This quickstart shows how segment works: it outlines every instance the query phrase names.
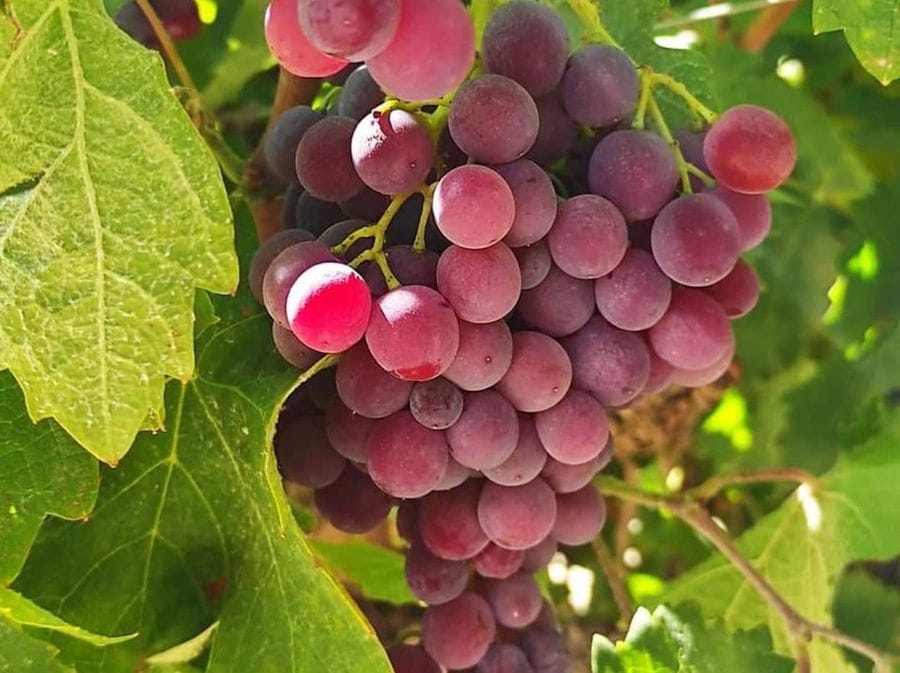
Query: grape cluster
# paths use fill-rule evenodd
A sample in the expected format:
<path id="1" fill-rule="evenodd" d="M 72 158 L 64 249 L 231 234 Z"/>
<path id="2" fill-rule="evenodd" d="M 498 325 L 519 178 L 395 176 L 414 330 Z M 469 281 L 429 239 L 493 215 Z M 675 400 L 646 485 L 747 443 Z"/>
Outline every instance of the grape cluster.
<path id="1" fill-rule="evenodd" d="M 613 454 L 605 409 L 624 407 L 671 384 L 698 386 L 712 382 L 727 370 L 736 346 L 730 321 L 751 311 L 760 290 L 753 269 L 738 256 L 761 242 L 772 223 L 766 192 L 780 185 L 794 168 L 795 148 L 789 128 L 771 111 L 748 105 L 731 108 L 703 130 L 683 130 L 673 140 L 666 127 L 643 129 L 641 73 L 624 51 L 609 45 L 586 45 L 571 52 L 566 26 L 553 10 L 530 0 L 502 4 L 486 26 L 478 73 L 470 76 L 475 55 L 473 26 L 460 0 L 272 0 L 266 26 L 270 47 L 285 69 L 304 76 L 330 76 L 357 60 L 327 115 L 302 106 L 287 110 L 265 137 L 264 151 L 271 172 L 287 183 L 284 230 L 261 244 L 250 269 L 250 288 L 272 316 L 274 344 L 287 361 L 302 370 L 318 371 L 328 354 L 341 354 L 336 368 L 317 374 L 291 398 L 278 423 L 275 449 L 284 479 L 312 489 L 318 511 L 343 532 L 371 531 L 397 506 L 397 530 L 409 543 L 405 574 L 412 592 L 426 604 L 421 646 L 400 645 L 388 651 L 398 673 L 474 669 L 481 673 L 560 673 L 569 669 L 567 652 L 532 575 L 547 564 L 559 545 L 583 545 L 598 536 L 605 519 L 605 503 L 590 481 Z"/>

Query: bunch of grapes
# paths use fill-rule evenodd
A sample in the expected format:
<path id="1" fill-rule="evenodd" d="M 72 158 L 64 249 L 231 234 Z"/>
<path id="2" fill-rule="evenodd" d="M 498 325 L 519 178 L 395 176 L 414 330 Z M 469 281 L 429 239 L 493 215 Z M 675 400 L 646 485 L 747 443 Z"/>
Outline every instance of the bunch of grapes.
<path id="1" fill-rule="evenodd" d="M 270 171 L 287 183 L 284 230 L 262 244 L 250 269 L 250 288 L 272 316 L 275 346 L 290 364 L 317 373 L 286 405 L 277 427 L 276 452 L 284 479 L 312 489 L 317 508 L 335 527 L 353 534 L 378 527 L 396 504 L 397 531 L 410 543 L 405 569 L 411 591 L 426 604 L 420 645 L 400 645 L 388 651 L 398 673 L 470 669 L 483 673 L 560 673 L 569 669 L 565 646 L 533 577 L 561 546 L 583 545 L 598 536 L 605 519 L 605 503 L 590 481 L 612 458 L 606 409 L 619 409 L 672 384 L 700 387 L 724 374 L 735 352 L 731 321 L 752 310 L 760 291 L 753 269 L 738 256 L 762 242 L 772 223 L 766 192 L 779 186 L 794 168 L 795 148 L 791 132 L 778 116 L 754 105 L 733 107 L 701 130 L 683 130 L 675 139 L 657 114 L 658 133 L 643 128 L 642 72 L 622 50 L 606 44 L 571 48 L 565 25 L 552 9 L 530 0 L 503 3 L 488 22 L 476 71 L 474 28 L 460 0 L 272 0 L 266 24 L 271 49 L 286 70 L 305 76 L 330 76 L 357 60 L 327 115 L 302 106 L 286 111 L 264 139 Z"/>

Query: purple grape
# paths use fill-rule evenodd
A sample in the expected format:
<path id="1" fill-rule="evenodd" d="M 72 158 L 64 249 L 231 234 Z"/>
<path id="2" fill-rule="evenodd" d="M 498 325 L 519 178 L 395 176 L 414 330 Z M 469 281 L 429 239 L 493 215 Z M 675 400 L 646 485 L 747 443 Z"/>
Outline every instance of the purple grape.
<path id="1" fill-rule="evenodd" d="M 733 340 L 727 351 L 715 362 L 709 366 L 699 370 L 686 370 L 674 369 L 672 375 L 672 383 L 683 386 L 690 387 L 700 387 L 713 383 L 723 376 L 728 370 L 734 357 L 735 347 Z"/>
<path id="2" fill-rule="evenodd" d="M 492 15 L 485 29 L 483 39 L 483 60 L 486 71 L 507 77 L 517 82 L 533 96 L 542 96 L 552 91 L 559 84 L 566 66 L 569 47 L 568 29 L 555 10 L 527 0 L 514 0 L 499 7 Z"/>
<path id="3" fill-rule="evenodd" d="M 588 177 L 591 192 L 608 199 L 619 208 L 628 222 L 652 219 L 673 196 L 679 180 L 675 154 L 663 139 L 653 133 L 641 130 L 622 130 L 612 132 L 601 140 L 591 156 Z"/>
<path id="4" fill-rule="evenodd" d="M 289 293 L 299 276 L 316 264 L 339 261 L 326 246 L 318 242 L 300 242 L 285 248 L 269 265 L 263 278 L 262 294 L 265 307 L 274 320 L 285 328 L 289 327 L 286 307 Z"/>
<path id="5" fill-rule="evenodd" d="M 366 444 L 366 463 L 369 475 L 380 489 L 397 498 L 419 498 L 432 491 L 441 481 L 446 470 L 449 457 L 449 448 L 443 432 L 428 429 L 417 422 L 409 411 L 404 410 L 376 422 L 369 435 Z"/>
<path id="6" fill-rule="evenodd" d="M 396 528 L 399 536 L 408 542 L 413 543 L 417 541 L 419 537 L 418 532 L 418 516 L 419 500 L 401 500 L 398 505 L 396 513 Z"/>
<path id="7" fill-rule="evenodd" d="M 298 4 L 300 24 L 309 40 L 319 51 L 351 61 L 363 61 L 376 55 L 385 49 L 394 37 L 400 22 L 400 0 L 300 0 Z"/>
<path id="8" fill-rule="evenodd" d="M 483 530 L 494 544 L 510 549 L 524 550 L 537 544 L 547 536 L 553 529 L 557 514 L 556 500 L 552 490 L 542 479 L 538 478 L 524 485 L 512 487 L 503 486 L 489 482 L 484 485 L 478 503 L 478 520 Z"/>
<path id="9" fill-rule="evenodd" d="M 679 289 L 674 291 L 669 309 L 660 321 L 649 330 L 649 337 L 653 350 L 662 358 L 679 369 L 698 370 L 712 366 L 723 357 L 735 338 L 726 314 L 717 301 L 701 290 L 691 289 Z"/>
<path id="10" fill-rule="evenodd" d="M 336 376 L 336 383 L 338 394 L 343 403 L 354 412 L 368 418 L 377 419 L 384 418 L 406 407 L 411 393 L 412 383 L 395 378 L 383 370 L 374 359 L 364 344 L 360 343 L 343 355 L 337 367 Z"/>
<path id="11" fill-rule="evenodd" d="M 616 268 L 624 256 L 628 246 L 628 230 L 623 216 L 611 202 L 601 197 L 589 194 L 572 197 L 561 203 L 555 221 L 547 239 L 553 261 L 562 271 L 573 277 L 593 279 L 606 275 Z"/>
<path id="12" fill-rule="evenodd" d="M 367 418 L 352 411 L 336 396 L 332 399 L 326 412 L 325 425 L 325 431 L 329 441 L 336 451 L 347 459 L 357 463 L 364 463 L 366 459 L 366 443 L 375 423 L 374 419 Z"/>
<path id="13" fill-rule="evenodd" d="M 258 302 L 263 303 L 263 283 L 265 275 L 274 259 L 286 249 L 297 243 L 309 242 L 314 239 L 309 232 L 301 229 L 288 229 L 278 232 L 263 241 L 252 258 L 248 275 L 249 289 Z"/>
<path id="14" fill-rule="evenodd" d="M 422 621 L 423 643 L 426 650 L 439 664 L 450 669 L 461 669 L 473 666 L 484 657 L 496 633 L 496 624 L 489 605 L 482 597 L 472 593 L 465 593 L 446 604 L 430 607 L 425 613 Z"/>
<path id="15" fill-rule="evenodd" d="M 440 667 L 422 647 L 405 644 L 397 644 L 387 650 L 387 654 L 395 673 L 442 673 Z"/>
<path id="16" fill-rule="evenodd" d="M 534 673 L 534 669 L 530 665 L 524 652 L 519 648 L 509 643 L 494 643 L 475 669 L 475 673 Z"/>
<path id="17" fill-rule="evenodd" d="M 463 593 L 468 583 L 469 575 L 467 564 L 461 561 L 453 561 L 440 558 L 434 555 L 426 548 L 419 544 L 413 544 L 407 552 L 405 567 L 406 581 L 411 591 L 417 598 L 430 605 L 436 605 L 449 602 Z"/>
<path id="18" fill-rule="evenodd" d="M 502 239 L 510 230 L 517 212 L 517 205 L 509 185 L 498 172 L 483 166 L 469 164 L 450 170 L 438 183 L 434 195 L 434 215 L 438 228 L 450 242 L 467 249 L 480 249 L 489 247 Z"/>
<path id="19" fill-rule="evenodd" d="M 437 273 L 437 283 L 440 293 L 445 297 L 461 320 L 481 324 L 497 321 L 507 315 L 515 306 L 521 293 L 521 276 L 517 261 L 511 250 L 502 242 L 480 250 L 469 250 L 454 245 L 445 250 L 439 259 Z"/>
<path id="20" fill-rule="evenodd" d="M 701 170 L 706 174 L 710 173 L 709 169 L 703 156 L 703 144 L 707 133 L 706 129 L 699 131 L 695 131 L 688 128 L 682 128 L 675 132 L 675 138 L 682 153 L 683 158 L 688 162 Z M 694 192 L 700 192 L 704 190 L 705 186 L 704 181 L 698 177 L 692 174 L 690 177 L 690 182 Z"/>
<path id="21" fill-rule="evenodd" d="M 548 409 L 558 403 L 568 391 L 572 381 L 572 365 L 564 349 L 554 338 L 538 332 L 524 331 L 513 334 L 513 358 L 510 368 L 495 388 L 518 410 L 526 412 L 536 412 Z"/>
<path id="22" fill-rule="evenodd" d="M 532 245 L 545 237 L 553 225 L 557 212 L 557 202 L 554 187 L 546 173 L 535 163 L 526 159 L 522 159 L 511 163 L 495 166 L 495 170 L 501 175 L 509 187 L 514 199 L 514 218 L 510 229 L 503 241 L 512 248 Z"/>
<path id="23" fill-rule="evenodd" d="M 281 326 L 276 322 L 272 322 L 273 341 L 277 351 L 289 364 L 302 371 L 306 370 L 317 362 L 323 355 L 300 342 L 292 331 Z"/>
<path id="24" fill-rule="evenodd" d="M 440 483 L 436 486 L 434 490 L 439 491 L 446 491 L 458 487 L 471 477 L 477 476 L 477 472 L 460 464 L 451 456 L 448 461 L 447 469 Z"/>
<path id="25" fill-rule="evenodd" d="M 478 507 L 481 484 L 474 480 L 469 480 L 454 489 L 432 493 L 423 499 L 419 507 L 418 527 L 423 543 L 435 555 L 450 560 L 466 560 L 474 557 L 486 547 L 489 541 L 479 522 Z"/>
<path id="26" fill-rule="evenodd" d="M 505 461 L 515 451 L 519 434 L 518 418 L 514 409 L 504 397 L 493 390 L 476 392 L 466 392 L 464 399 L 464 409 L 458 421 L 447 430 L 447 438 L 453 458 L 464 466 L 479 470 L 496 467 Z"/>
<path id="27" fill-rule="evenodd" d="M 758 301 L 760 292 L 759 280 L 752 266 L 740 258 L 730 273 L 718 282 L 703 289 L 706 293 L 713 297 L 723 308 L 730 319 L 737 319 L 747 314 L 754 308 Z"/>
<path id="28" fill-rule="evenodd" d="M 385 211 L 390 201 L 389 197 L 367 187 L 349 200 L 340 202 L 338 206 L 347 218 L 366 222 L 367 224 L 377 222 Z"/>
<path id="29" fill-rule="evenodd" d="M 364 185 L 354 168 L 351 156 L 351 140 L 357 123 L 352 119 L 334 116 L 319 121 L 306 131 L 298 145 L 295 160 L 297 176 L 300 183 L 310 194 L 322 200 L 335 202 L 350 199 L 362 190 Z M 328 157 L 328 161 L 323 161 L 322 157 Z"/>
<path id="30" fill-rule="evenodd" d="M 508 578 L 489 582 L 487 589 L 487 599 L 498 623 L 509 628 L 522 628 L 532 623 L 537 617 L 542 607 L 542 596 L 535 581 L 529 574 L 520 573 Z"/>
<path id="31" fill-rule="evenodd" d="M 637 71 L 630 58 L 621 49 L 608 45 L 591 44 L 580 48 L 570 57 L 560 88 L 563 104 L 570 117 L 577 123 L 598 128 L 612 127 L 630 117 L 637 106 L 640 84 Z"/>
<path id="32" fill-rule="evenodd" d="M 552 559 L 558 548 L 557 543 L 550 535 L 535 545 L 525 550 L 522 566 L 522 570 L 526 572 L 536 572 L 546 567 Z"/>
<path id="33" fill-rule="evenodd" d="M 384 99 L 384 94 L 365 65 L 360 65 L 353 70 L 343 85 L 337 109 L 339 115 L 359 121 L 370 113 L 373 109 L 381 104 Z"/>
<path id="34" fill-rule="evenodd" d="M 416 251 L 412 246 L 402 245 L 396 245 L 384 249 L 388 264 L 395 277 L 403 285 L 420 285 L 432 288 L 436 288 L 436 282 L 438 255 L 430 250 Z M 372 264 L 364 275 L 374 297 L 379 297 L 389 292 L 382 271 L 376 264 Z"/>
<path id="35" fill-rule="evenodd" d="M 321 243 L 331 248 L 340 244 L 351 234 L 370 225 L 368 222 L 361 220 L 343 220 L 330 226 L 316 239 Z M 351 245 L 349 249 L 342 254 L 342 258 L 346 261 L 352 261 L 355 257 L 369 249 L 373 243 L 373 237 L 367 237 L 358 240 Z"/>
<path id="36" fill-rule="evenodd" d="M 539 129 L 535 141 L 530 150 L 524 156 L 542 166 L 548 166 L 558 160 L 569 155 L 575 146 L 578 135 L 578 130 L 577 126 L 566 113 L 558 94 L 554 92 L 535 101 L 539 118 Z"/>
<path id="37" fill-rule="evenodd" d="M 567 336 L 580 330 L 595 313 L 595 303 L 593 283 L 589 280 L 575 278 L 562 271 L 557 267 L 551 266 L 546 278 L 534 288 L 524 291 L 518 306 L 518 314 L 526 324 L 542 332 L 555 337 Z"/>
<path id="38" fill-rule="evenodd" d="M 473 562 L 476 572 L 482 577 L 498 579 L 505 579 L 517 572 L 521 566 L 524 556 L 524 552 L 520 550 L 511 550 L 502 548 L 491 542 L 483 551 L 476 556 Z"/>
<path id="39" fill-rule="evenodd" d="M 598 456 L 604 447 L 609 437 L 607 418 L 602 406 L 589 394 L 579 390 L 570 390 L 560 402 L 551 408 L 535 415 L 535 427 L 541 442 L 550 456 L 558 461 L 571 465 L 582 464 Z"/>
<path id="40" fill-rule="evenodd" d="M 598 309 L 605 319 L 614 326 L 627 331 L 639 331 L 648 329 L 658 322 L 665 312 L 671 300 L 672 284 L 670 280 L 658 267 L 652 255 L 638 248 L 630 248 L 619 266 L 606 276 L 595 281 L 595 298 Z"/>
<path id="41" fill-rule="evenodd" d="M 415 383 L 412 389 L 409 403 L 410 411 L 415 420 L 423 426 L 432 430 L 445 430 L 454 425 L 463 413 L 464 401 L 462 390 L 445 378 L 438 378 L 430 381 Z"/>
<path id="42" fill-rule="evenodd" d="M 520 642 L 521 646 L 533 668 L 535 673 L 570 673 L 571 661 L 565 641 L 562 635 L 556 631 L 532 628 L 525 632 Z"/>
<path id="43" fill-rule="evenodd" d="M 641 394 L 646 395 L 657 393 L 666 389 L 671 384 L 675 372 L 675 368 L 665 360 L 661 358 L 650 347 L 649 351 L 650 357 L 650 371 L 647 382 L 644 387 Z"/>
<path id="44" fill-rule="evenodd" d="M 496 467 L 483 470 L 484 475 L 493 482 L 505 486 L 518 486 L 528 483 L 538 476 L 547 460 L 547 454 L 537 434 L 532 416 L 527 414 L 519 413 L 519 438 L 513 453 L 502 463 Z"/>
<path id="45" fill-rule="evenodd" d="M 540 475 L 556 493 L 570 493 L 578 490 L 589 484 L 593 478 L 602 468 L 604 459 L 602 450 L 598 455 L 584 463 L 578 464 L 566 464 L 552 458 L 548 459 Z"/>
<path id="46" fill-rule="evenodd" d="M 329 201 L 324 201 L 313 196 L 307 192 L 303 192 L 298 199 L 296 209 L 296 226 L 301 229 L 307 230 L 317 237 L 323 233 L 333 224 L 346 220 L 346 216 L 337 204 Z"/>
<path id="47" fill-rule="evenodd" d="M 318 416 L 299 416 L 280 420 L 274 441 L 275 451 L 282 474 L 287 480 L 312 488 L 320 488 L 331 484 L 338 478 L 345 466 L 345 459 L 336 452 L 329 442 L 325 433 L 323 419 Z"/>
<path id="48" fill-rule="evenodd" d="M 534 101 L 525 89 L 512 80 L 499 75 L 487 74 L 467 82 L 459 91 L 450 106 L 449 129 L 455 143 L 468 155 L 478 161 L 491 164 L 502 164 L 511 162 L 523 157 L 533 144 L 537 136 L 539 121 L 537 110 Z"/>
<path id="49" fill-rule="evenodd" d="M 526 247 L 512 248 L 518 262 L 522 279 L 522 289 L 526 290 L 535 288 L 546 278 L 550 271 L 552 264 L 549 248 L 544 239 Z"/>
<path id="50" fill-rule="evenodd" d="M 602 528 L 606 518 L 606 508 L 604 500 L 591 484 L 582 489 L 569 494 L 558 494 L 556 498 L 558 515 L 551 534 L 559 543 L 570 546 L 575 546 L 587 543 L 596 538 Z"/>
<path id="51" fill-rule="evenodd" d="M 741 251 L 746 251 L 759 245 L 769 233 L 772 223 L 772 208 L 767 196 L 760 194 L 743 194 L 729 189 L 721 185 L 709 194 L 725 204 L 736 218 L 740 236 Z"/>
<path id="52" fill-rule="evenodd" d="M 367 475 L 348 465 L 336 481 L 327 487 L 315 491 L 314 497 L 316 506 L 321 514 L 340 530 L 352 534 L 362 534 L 373 529 L 387 517 L 392 503 L 390 496 L 379 490 Z"/>
<path id="53" fill-rule="evenodd" d="M 296 151 L 300 141 L 307 131 L 315 124 L 323 119 L 323 115 L 304 105 L 300 105 L 285 110 L 270 129 L 266 133 L 263 143 L 263 150 L 267 165 L 280 180 L 290 184 L 294 183 L 297 179 L 295 160 Z"/>
<path id="54" fill-rule="evenodd" d="M 368 187 L 382 194 L 402 194 L 414 191 L 422 184 L 432 168 L 433 147 L 429 133 L 416 116 L 403 110 L 395 109 L 387 112 L 372 111 L 358 123 L 352 135 L 351 148 L 352 162 L 359 176 Z"/>
<path id="55" fill-rule="evenodd" d="M 486 390 L 496 384 L 508 370 L 512 361 L 513 343 L 509 328 L 504 321 L 499 321 L 482 324 L 469 323 L 461 320 L 459 323 L 460 341 L 456 356 L 444 376 L 462 389 L 468 391 Z"/>

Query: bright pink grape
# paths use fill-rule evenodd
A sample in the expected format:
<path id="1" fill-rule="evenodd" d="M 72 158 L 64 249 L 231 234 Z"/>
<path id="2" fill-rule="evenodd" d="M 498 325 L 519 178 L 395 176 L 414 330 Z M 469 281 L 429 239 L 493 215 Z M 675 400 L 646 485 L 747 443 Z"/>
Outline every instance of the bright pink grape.
<path id="1" fill-rule="evenodd" d="M 467 249 L 479 249 L 486 248 L 498 242 L 510 231 L 516 212 L 516 207 L 512 191 L 501 175 L 487 167 L 470 164 L 451 169 L 439 182 L 435 191 L 433 211 L 438 228 L 450 242 Z"/>
<path id="2" fill-rule="evenodd" d="M 378 487 L 390 495 L 400 498 L 418 498 L 430 492 L 439 484 L 445 473 L 449 457 L 449 448 L 443 432 L 431 430 L 418 423 L 409 411 L 403 410 L 385 419 L 377 421 L 368 437 L 366 445 L 366 463 L 369 474 Z"/>
<path id="3" fill-rule="evenodd" d="M 354 62 L 364 61 L 376 55 L 386 48 L 396 33 L 400 19 L 400 0 L 299 0 L 299 20 L 305 34 L 313 45 L 321 51 Z"/>
<path id="4" fill-rule="evenodd" d="M 339 263 L 328 262 L 315 265 L 299 276 L 293 285 L 287 299 L 286 314 L 292 330 L 299 340 L 311 348 L 323 353 L 340 353 L 350 348 L 364 336 L 369 320 L 372 304 L 371 295 L 363 278 L 350 267 Z"/>
<path id="5" fill-rule="evenodd" d="M 401 0 L 400 22 L 392 41 L 384 50 L 367 61 L 368 70 L 384 91 L 403 100 L 421 101 L 439 98 L 453 90 L 465 80 L 475 60 L 475 37 L 473 24 L 464 5 L 458 0 Z"/>
<path id="6" fill-rule="evenodd" d="M 483 487 L 478 504 L 478 519 L 483 530 L 493 542 L 504 548 L 523 550 L 536 545 L 548 535 L 553 527 L 557 516 L 556 499 L 552 490 L 542 479 L 538 478 L 523 486 L 507 487 L 489 482 Z"/>
<path id="7" fill-rule="evenodd" d="M 720 116 L 707 133 L 704 143 L 704 156 L 714 177 L 727 187 L 735 191 L 747 194 L 757 194 L 767 192 L 781 185 L 790 176 L 796 162 L 797 152 L 796 144 L 791 130 L 781 118 L 770 110 L 755 105 L 739 105 L 728 110 Z"/>
<path id="8" fill-rule="evenodd" d="M 298 12 L 297 0 L 272 0 L 265 14 L 265 35 L 270 50 L 284 69 L 299 77 L 324 77 L 338 72 L 346 66 L 347 60 L 334 58 L 321 52 L 314 47 L 301 29 Z"/>
<path id="9" fill-rule="evenodd" d="M 654 351 L 672 365 L 679 369 L 698 370 L 712 366 L 723 357 L 733 342 L 734 336 L 726 313 L 716 300 L 701 290 L 695 289 L 679 289 L 674 292 L 670 306 L 663 318 L 649 330 L 649 338 Z"/>
<path id="10" fill-rule="evenodd" d="M 453 245 L 443 252 L 439 260 L 437 274 L 438 289 L 451 305 L 460 319 L 474 323 L 483 324 L 503 319 L 515 306 L 521 293 L 521 273 L 516 259 L 511 250 L 503 243 L 497 243 L 489 247 L 479 250 L 470 250 Z"/>
<path id="11" fill-rule="evenodd" d="M 728 275 L 716 283 L 704 289 L 705 292 L 715 298 L 724 309 L 730 319 L 739 318 L 749 313 L 757 304 L 760 292 L 759 280 L 752 266 L 744 260 L 738 260 L 737 264 Z"/>
<path id="12" fill-rule="evenodd" d="M 596 457 L 602 451 L 609 437 L 609 432 L 606 415 L 602 406 L 589 394 L 579 390 L 570 390 L 558 404 L 535 415 L 535 426 L 539 437 L 548 454 L 553 458 L 561 462 L 572 465 L 582 464 Z"/>
<path id="13" fill-rule="evenodd" d="M 443 373 L 449 367 L 457 353 L 459 342 L 459 330 L 457 318 L 447 301 L 433 289 L 422 286 L 404 286 L 391 291 L 377 300 L 374 306 L 366 336 L 366 341 L 375 360 L 386 370 L 399 378 L 411 381 L 423 381 L 435 378 Z"/>

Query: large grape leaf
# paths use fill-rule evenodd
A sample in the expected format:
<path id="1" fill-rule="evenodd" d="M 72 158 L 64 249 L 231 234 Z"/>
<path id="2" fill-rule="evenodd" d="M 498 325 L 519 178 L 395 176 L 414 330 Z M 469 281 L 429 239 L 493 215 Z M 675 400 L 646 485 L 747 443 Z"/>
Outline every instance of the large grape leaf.
<path id="1" fill-rule="evenodd" d="M 812 488 L 804 485 L 774 512 L 766 516 L 737 540 L 738 547 L 780 594 L 804 616 L 821 623 L 830 623 L 830 608 L 837 576 L 846 564 L 857 559 L 889 559 L 900 553 L 900 537 L 891 533 L 900 529 L 900 494 L 896 487 L 900 474 L 897 452 L 900 445 L 900 426 L 846 456 Z M 660 598 L 661 603 L 677 604 L 682 601 L 696 600 L 708 618 L 722 618 L 729 629 L 748 629 L 765 623 L 770 626 L 782 651 L 787 651 L 782 619 L 759 596 L 743 577 L 724 557 L 716 555 L 676 580 Z M 832 646 L 818 641 L 812 646 L 813 669 L 837 673 L 852 669 Z"/>
<path id="2" fill-rule="evenodd" d="M 384 601 L 396 605 L 415 604 L 419 601 L 411 592 L 406 582 L 404 568 L 404 556 L 397 552 L 362 540 L 338 542 L 312 539 L 310 543 L 314 553 L 334 574 L 358 586 L 364 596 L 372 600 Z"/>
<path id="3" fill-rule="evenodd" d="M 14 0 L 15 12 L 25 31 L 0 67 L 0 365 L 10 369 L 24 390 L 30 415 L 36 419 L 52 416 L 86 448 L 103 461 L 114 465 L 127 451 L 146 418 L 161 408 L 165 375 L 188 379 L 195 368 L 192 345 L 194 287 L 221 293 L 232 291 L 237 281 L 230 210 L 217 165 L 170 90 L 159 55 L 139 47 L 113 25 L 99 0 Z"/>
<path id="4" fill-rule="evenodd" d="M 9 372 L 0 372 L 0 587 L 16 576 L 47 513 L 71 519 L 87 516 L 97 497 L 98 482 L 97 463 L 50 419 L 35 425 L 28 418 L 22 394 Z"/>
<path id="5" fill-rule="evenodd" d="M 682 605 L 677 611 L 664 606 L 657 608 L 652 614 L 644 607 L 636 611 L 624 640 L 614 644 L 602 635 L 595 635 L 592 645 L 592 673 L 721 673 L 790 673 L 794 665 L 791 660 L 772 653 L 770 636 L 764 628 L 746 632 L 728 633 L 720 622 L 706 625 L 696 606 Z"/>
<path id="6" fill-rule="evenodd" d="M 813 0 L 813 26 L 816 34 L 842 29 L 850 46 L 862 65 L 883 84 L 887 85 L 900 76 L 900 35 L 896 27 L 900 22 L 900 4 L 895 0 L 868 0 L 864 1 L 832 0 Z"/>
<path id="7" fill-rule="evenodd" d="M 312 673 L 322 671 L 387 673 L 390 669 L 372 631 L 337 583 L 314 560 L 295 523 L 278 477 L 270 447 L 276 412 L 297 377 L 273 351 L 269 319 L 258 314 L 243 318 L 235 317 L 242 299 L 219 311 L 224 321 L 207 329 L 198 354 L 198 375 L 191 383 L 171 382 L 167 389 L 167 432 L 140 435 L 134 449 L 116 470 L 103 470 L 99 503 L 88 523 L 48 522 L 15 586 L 61 617 L 102 633 L 140 632 L 139 639 L 96 652 L 79 644 L 61 643 L 63 658 L 76 664 L 80 673 L 134 671 L 146 655 L 164 651 L 196 635 L 216 620 L 220 621 L 209 656 L 208 673 Z"/>
<path id="8" fill-rule="evenodd" d="M 55 659 L 56 649 L 46 643 L 31 638 L 20 629 L 11 623 L 0 619 L 0 673 L 76 673 L 73 669 L 64 665 Z"/>

